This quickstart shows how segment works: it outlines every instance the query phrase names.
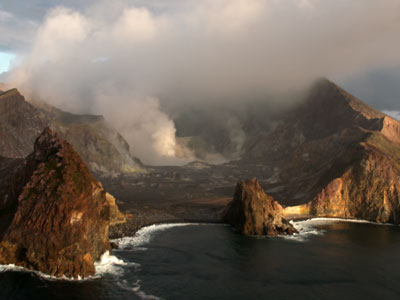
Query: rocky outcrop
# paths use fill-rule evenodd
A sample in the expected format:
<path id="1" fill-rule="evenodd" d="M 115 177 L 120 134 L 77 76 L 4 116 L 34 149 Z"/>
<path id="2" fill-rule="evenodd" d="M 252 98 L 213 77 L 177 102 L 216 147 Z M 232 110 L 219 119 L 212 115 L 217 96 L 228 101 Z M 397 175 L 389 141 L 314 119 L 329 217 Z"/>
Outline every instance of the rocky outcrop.
<path id="1" fill-rule="evenodd" d="M 398 223 L 400 216 L 399 178 L 400 180 L 400 123 L 367 105 L 328 80 L 321 80 L 313 88 L 305 101 L 286 114 L 274 131 L 258 138 L 246 145 L 246 155 L 242 162 L 253 161 L 264 164 L 275 170 L 274 174 L 263 181 L 267 192 L 287 207 L 284 211 L 284 215 L 301 214 L 332 217 L 357 218 L 380 222 Z"/>
<path id="2" fill-rule="evenodd" d="M 123 172 L 127 173 L 143 171 L 143 167 L 140 161 L 131 155 L 129 145 L 121 135 L 107 123 L 104 117 L 92 115 L 79 115 L 65 112 L 46 104 L 40 103 L 33 103 L 27 102 L 17 89 L 13 89 L 0 93 L 0 156 L 15 158 L 20 157 L 24 157 L 30 154 L 36 137 L 48 126 L 57 132 L 63 138 L 69 141 L 85 162 L 93 172 L 103 173 L 114 173 Z"/>
<path id="3" fill-rule="evenodd" d="M 141 162 L 130 153 L 130 146 L 122 136 L 113 128 L 107 122 L 103 116 L 97 115 L 79 115 L 66 112 L 46 104 L 36 104 L 39 108 L 49 119 L 52 128 L 59 133 L 61 137 L 69 141 L 87 164 L 92 172 L 101 173 L 111 173 L 120 172 L 124 173 L 143 172 L 144 168 Z"/>
<path id="4" fill-rule="evenodd" d="M 26 102 L 17 89 L 12 89 L 7 91 L 0 93 L 0 155 L 5 157 L 20 158 L 24 157 L 31 153 L 35 139 L 41 133 L 48 123 L 43 114 L 34 108 L 30 103 Z"/>
<path id="5" fill-rule="evenodd" d="M 239 181 L 236 186 L 234 197 L 232 201 L 228 205 L 222 216 L 222 221 L 229 223 L 233 226 L 240 232 L 246 235 L 257 236 L 265 235 L 270 236 L 276 236 L 280 234 L 292 234 L 296 232 L 293 226 L 287 220 L 283 218 L 283 210 L 280 204 L 271 197 L 265 194 L 257 179 L 255 178 L 243 182 Z"/>
<path id="6" fill-rule="evenodd" d="M 311 202 L 310 211 L 313 215 L 363 219 L 373 221 L 380 223 L 388 223 L 399 224 L 400 220 L 400 145 L 389 141 L 384 135 L 374 132 L 364 143 L 347 155 L 352 155 L 352 163 L 348 165 L 341 176 L 333 179 L 325 186 L 322 189 Z"/>
<path id="7" fill-rule="evenodd" d="M 19 177 L 24 184 L 19 194 L 17 206 L 12 221 L 3 233 L 0 244 L 0 264 L 14 264 L 55 276 L 79 277 L 86 277 L 95 274 L 94 262 L 105 252 L 111 250 L 108 235 L 110 226 L 126 221 L 116 206 L 115 199 L 104 191 L 100 183 L 96 182 L 81 158 L 74 150 L 70 144 L 52 133 L 47 127 L 42 134 L 36 140 L 34 150 L 25 160 L 23 176 Z"/>

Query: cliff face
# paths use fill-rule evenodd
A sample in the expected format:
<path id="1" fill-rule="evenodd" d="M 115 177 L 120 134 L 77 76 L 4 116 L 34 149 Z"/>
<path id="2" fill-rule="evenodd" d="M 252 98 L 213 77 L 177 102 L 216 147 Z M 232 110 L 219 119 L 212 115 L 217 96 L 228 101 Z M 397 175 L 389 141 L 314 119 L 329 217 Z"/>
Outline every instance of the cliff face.
<path id="1" fill-rule="evenodd" d="M 280 204 L 270 196 L 266 195 L 255 177 L 253 180 L 247 180 L 244 182 L 239 182 L 237 183 L 233 200 L 228 205 L 222 216 L 222 220 L 232 225 L 240 232 L 246 235 L 257 236 L 267 235 L 268 236 L 276 236 L 279 234 L 292 234 L 296 231 L 292 225 L 283 218 L 283 210 Z"/>
<path id="2" fill-rule="evenodd" d="M 320 191 L 310 204 L 310 213 L 319 216 L 329 216 L 364 219 L 381 223 L 391 223 L 398 224 L 400 220 L 400 145 L 392 142 L 383 135 L 378 133 L 373 133 L 370 137 L 351 153 L 353 160 L 351 164 L 346 168 L 341 176 L 333 179 Z"/>
<path id="3" fill-rule="evenodd" d="M 50 129 L 46 128 L 36 141 L 33 152 L 27 157 L 21 181 L 26 181 L 18 197 L 18 202 L 12 221 L 4 231 L 0 244 L 0 264 L 14 264 L 56 276 L 79 277 L 86 277 L 95 273 L 94 262 L 100 258 L 101 254 L 110 249 L 108 234 L 109 226 L 126 221 L 118 210 L 112 196 L 105 193 L 100 183 L 96 182 L 79 156 L 68 142 L 53 135 Z"/>
<path id="4" fill-rule="evenodd" d="M 107 173 L 112 172 L 125 172 L 127 173 L 143 171 L 142 163 L 130 153 L 130 149 L 129 145 L 123 137 L 113 128 L 108 124 L 103 116 L 89 115 L 79 115 L 66 112 L 45 104 L 40 104 L 39 108 L 49 119 L 52 128 L 59 133 L 61 137 L 69 141 L 87 164 L 93 172 Z"/>
<path id="5" fill-rule="evenodd" d="M 16 89 L 14 89 L 0 93 L 0 155 L 6 157 L 24 157 L 32 152 L 32 147 L 36 138 L 43 130 L 47 124 L 43 114 L 38 111 L 29 103 L 23 100 L 23 98 Z"/>
<path id="6" fill-rule="evenodd" d="M 284 214 L 296 213 L 349 218 L 360 218 L 378 222 L 398 223 L 400 204 L 399 196 L 400 156 L 400 123 L 365 104 L 328 80 L 323 80 L 314 86 L 306 100 L 300 104 L 283 118 L 275 130 L 248 143 L 243 161 L 262 163 L 275 170 L 274 175 L 261 181 L 268 193 L 288 207 L 284 210 Z"/>
<path id="7" fill-rule="evenodd" d="M 24 157 L 32 152 L 32 147 L 36 138 L 43 130 L 47 125 L 59 133 L 61 137 L 69 141 L 87 164 L 92 171 L 101 173 L 118 172 L 136 172 L 142 170 L 142 165 L 139 160 L 132 156 L 130 152 L 129 146 L 122 136 L 108 124 L 102 116 L 86 115 L 78 115 L 65 112 L 48 105 L 42 104 L 34 104 L 28 103 L 20 93 L 15 89 L 0 93 L 0 156 L 15 158 L 18 157 Z"/>

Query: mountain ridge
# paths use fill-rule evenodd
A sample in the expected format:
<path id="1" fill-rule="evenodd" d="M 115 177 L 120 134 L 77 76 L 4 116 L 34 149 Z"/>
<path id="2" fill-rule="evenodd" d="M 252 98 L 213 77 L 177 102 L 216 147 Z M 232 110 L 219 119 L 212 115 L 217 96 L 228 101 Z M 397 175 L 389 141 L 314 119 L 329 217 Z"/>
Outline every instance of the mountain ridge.
<path id="1" fill-rule="evenodd" d="M 78 115 L 62 111 L 49 105 L 44 110 L 44 105 L 27 102 L 17 89 L 11 89 L 0 94 L 0 135 L 2 138 L 0 141 L 0 155 L 8 157 L 24 157 L 31 152 L 35 139 L 46 126 L 50 126 L 62 136 L 71 142 L 92 170 L 103 174 L 121 172 L 142 172 L 144 169 L 142 163 L 130 153 L 129 146 L 123 137 L 105 121 L 104 116 L 82 115 Z"/>

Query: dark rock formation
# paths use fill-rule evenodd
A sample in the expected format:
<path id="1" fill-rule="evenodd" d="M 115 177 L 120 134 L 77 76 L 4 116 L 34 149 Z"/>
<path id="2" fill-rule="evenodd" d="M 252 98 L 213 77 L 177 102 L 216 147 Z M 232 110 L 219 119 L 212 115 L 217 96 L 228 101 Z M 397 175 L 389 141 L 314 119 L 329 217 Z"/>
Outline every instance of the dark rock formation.
<path id="1" fill-rule="evenodd" d="M 22 190 L 27 180 L 26 176 L 28 172 L 26 169 L 25 160 L 16 158 L 16 159 L 0 157 L 0 240 L 9 226 L 13 219 L 13 217 L 17 208 L 18 201 L 18 197 Z"/>
<path id="2" fill-rule="evenodd" d="M 305 101 L 301 103 L 281 120 L 275 130 L 248 143 L 243 161 L 255 161 L 266 165 L 275 170 L 274 174 L 262 182 L 267 192 L 283 204 L 293 206 L 285 209 L 285 214 L 309 214 L 319 216 L 358 218 L 379 222 L 399 223 L 400 217 L 400 164 L 400 123 L 367 105 L 328 80 L 321 80 L 314 87 Z"/>
<path id="3" fill-rule="evenodd" d="M 31 153 L 34 142 L 37 136 L 41 133 L 48 123 L 44 115 L 34 108 L 30 103 L 26 102 L 19 92 L 15 89 L 14 89 L 0 93 L 0 155 L 6 157 L 24 157 Z"/>
<path id="4" fill-rule="evenodd" d="M 287 220 L 283 218 L 283 210 L 280 204 L 271 197 L 265 194 L 257 179 L 256 178 L 243 182 L 238 182 L 236 188 L 233 200 L 228 205 L 222 216 L 222 221 L 229 223 L 233 226 L 240 232 L 246 235 L 258 236 L 263 235 L 272 236 L 276 236 L 280 234 L 292 234 L 296 232 L 295 228 Z"/>
<path id="5" fill-rule="evenodd" d="M 114 172 L 135 172 L 143 170 L 141 162 L 130 154 L 129 146 L 122 136 L 105 121 L 104 117 L 91 115 L 79 115 L 65 112 L 46 104 L 32 103 L 27 102 L 17 89 L 13 89 L 8 91 L 0 93 L 0 156 L 15 158 L 20 157 L 24 157 L 30 154 L 36 137 L 41 133 L 46 126 L 50 127 L 55 131 L 59 133 L 61 137 L 68 140 L 93 172 L 105 173 Z"/>
<path id="6" fill-rule="evenodd" d="M 95 273 L 94 263 L 106 251 L 111 250 L 109 239 L 109 226 L 124 222 L 125 219 L 116 206 L 115 199 L 104 191 L 100 183 L 96 182 L 83 161 L 68 142 L 53 135 L 50 129 L 46 128 L 42 134 L 36 140 L 33 151 L 27 158 L 20 172 L 19 182 L 14 176 L 15 188 L 12 195 L 18 194 L 18 203 L 10 206 L 16 206 L 12 221 L 3 232 L 0 244 L 0 264 L 14 264 L 56 276 L 79 277 L 86 277 Z"/>

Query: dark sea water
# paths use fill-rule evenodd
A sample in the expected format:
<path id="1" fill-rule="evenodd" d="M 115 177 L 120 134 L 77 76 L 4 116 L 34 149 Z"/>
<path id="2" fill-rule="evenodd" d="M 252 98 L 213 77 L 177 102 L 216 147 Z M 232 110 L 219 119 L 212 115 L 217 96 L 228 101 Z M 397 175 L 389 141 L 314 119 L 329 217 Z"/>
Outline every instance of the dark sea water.
<path id="1" fill-rule="evenodd" d="M 229 226 L 219 225 L 162 225 L 149 227 L 141 230 L 138 237 L 121 240 L 122 249 L 114 252 L 115 257 L 104 257 L 102 265 L 98 266 L 99 278 L 80 281 L 56 280 L 42 277 L 30 272 L 18 271 L 8 267 L 0 267 L 0 299 L 223 299 L 400 299 L 400 227 L 317 219 L 310 221 L 297 222 L 296 225 L 302 233 L 293 238 L 255 238 L 242 236 L 234 232 Z"/>

